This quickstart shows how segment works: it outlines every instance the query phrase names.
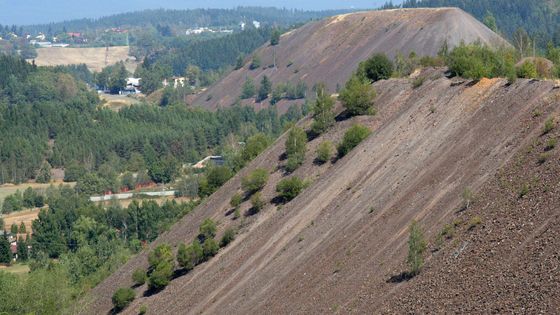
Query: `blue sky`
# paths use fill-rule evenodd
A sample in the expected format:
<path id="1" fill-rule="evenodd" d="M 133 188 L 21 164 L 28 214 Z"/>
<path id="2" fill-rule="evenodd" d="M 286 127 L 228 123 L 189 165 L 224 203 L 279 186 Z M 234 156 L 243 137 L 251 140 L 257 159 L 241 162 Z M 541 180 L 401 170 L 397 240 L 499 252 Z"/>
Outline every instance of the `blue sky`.
<path id="1" fill-rule="evenodd" d="M 373 8 L 383 4 L 386 0 L 266 0 L 155 0 L 134 0 L 130 1 L 106 0 L 0 0 L 0 24 L 8 25 L 37 24 L 62 21 L 79 18 L 94 18 L 118 13 L 159 8 L 181 9 L 196 8 L 231 8 L 237 6 L 269 6 L 315 10 L 330 9 Z"/>

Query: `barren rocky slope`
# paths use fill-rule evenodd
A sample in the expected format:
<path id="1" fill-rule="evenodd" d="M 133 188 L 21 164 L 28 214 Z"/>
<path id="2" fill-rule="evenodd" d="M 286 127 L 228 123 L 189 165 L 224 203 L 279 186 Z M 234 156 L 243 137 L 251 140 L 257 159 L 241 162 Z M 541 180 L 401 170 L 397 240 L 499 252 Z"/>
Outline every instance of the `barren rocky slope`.
<path id="1" fill-rule="evenodd" d="M 270 200 L 275 197 L 274 186 L 284 175 L 281 166 L 284 147 L 282 138 L 200 206 L 152 244 L 189 242 L 196 236 L 199 224 L 208 216 L 218 220 L 220 232 L 230 226 L 241 226 L 240 233 L 234 242 L 208 262 L 173 280 L 166 289 L 155 295 L 143 296 L 146 286 L 136 288 L 138 298 L 123 313 L 136 314 L 142 304 L 158 314 L 237 314 L 370 313 L 384 310 L 388 313 L 419 311 L 479 312 L 513 310 L 520 304 L 528 309 L 559 310 L 549 296 L 558 295 L 558 248 L 552 224 L 558 221 L 558 204 L 551 193 L 546 200 L 530 196 L 516 201 L 512 195 L 521 182 L 530 181 L 534 168 L 507 178 L 512 188 L 508 190 L 495 188 L 498 174 L 506 174 L 519 160 L 511 158 L 539 139 L 544 120 L 559 110 L 559 92 L 552 83 L 523 80 L 511 85 L 500 79 L 473 82 L 447 79 L 438 71 L 425 73 L 429 78 L 420 88 L 413 89 L 409 79 L 376 82 L 378 115 L 357 117 L 339 121 L 331 131 L 309 143 L 305 164 L 294 173 L 313 182 L 300 196 L 282 207 L 269 203 L 259 214 L 233 221 L 229 206 L 230 197 L 240 189 L 240 178 L 256 166 L 271 171 L 271 177 L 262 194 Z M 459 234 L 457 242 L 447 241 L 440 251 L 429 255 L 424 273 L 409 282 L 394 283 L 388 280 L 404 271 L 409 222 L 418 220 L 431 244 L 444 225 L 455 220 L 461 201 L 460 194 L 467 186 L 479 195 L 481 201 L 461 214 L 466 221 L 479 212 L 483 223 Z M 313 164 L 315 147 L 326 138 L 337 142 L 349 126 L 357 122 L 367 124 L 374 133 L 347 156 L 335 162 L 320 166 Z M 111 294 L 119 287 L 132 285 L 131 274 L 135 268 L 148 266 L 145 252 L 130 261 L 93 291 L 83 313 L 99 314 L 111 311 Z M 524 211 L 535 221 L 518 222 L 511 211 Z M 457 259 L 452 260 L 449 255 L 462 245 L 463 240 L 469 243 Z M 540 170 L 558 164 L 557 152 Z M 463 223 L 457 230 L 466 230 L 468 223 Z M 548 278 L 541 286 L 535 281 Z M 558 190 L 557 180 L 550 192 Z M 474 289 L 488 283 L 487 289 Z M 539 300 L 548 302 L 538 307 Z"/>
<path id="2" fill-rule="evenodd" d="M 372 53 L 383 52 L 392 57 L 399 52 L 406 56 L 413 51 L 420 56 L 435 55 L 446 41 L 450 49 L 463 41 L 467 43 L 478 41 L 493 46 L 508 45 L 505 41 L 477 20 L 460 9 L 452 8 L 438 9 L 407 9 L 356 13 L 337 16 L 308 24 L 282 36 L 279 46 L 265 45 L 254 53 L 262 58 L 262 68 L 249 70 L 249 62 L 241 69 L 234 71 L 208 90 L 190 99 L 188 103 L 212 109 L 229 106 L 236 102 L 241 93 L 241 86 L 247 77 L 252 77 L 257 84 L 265 74 L 276 84 L 290 82 L 295 85 L 301 79 L 311 88 L 317 82 L 324 81 L 332 92 L 338 85 L 343 86 L 360 61 L 367 59 Z M 284 110 L 290 102 L 284 101 L 277 105 Z M 256 104 L 247 100 L 243 103 L 258 106 L 265 106 L 269 103 Z"/>

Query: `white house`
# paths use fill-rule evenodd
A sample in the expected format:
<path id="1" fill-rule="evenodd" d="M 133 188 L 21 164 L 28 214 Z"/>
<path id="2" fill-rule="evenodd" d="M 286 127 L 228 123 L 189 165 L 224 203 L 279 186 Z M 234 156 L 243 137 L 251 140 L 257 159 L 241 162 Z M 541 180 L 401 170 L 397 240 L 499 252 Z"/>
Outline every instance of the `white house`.
<path id="1" fill-rule="evenodd" d="M 255 28 L 258 29 L 261 27 L 261 23 L 260 22 L 255 20 L 255 21 L 252 22 Z"/>
<path id="2" fill-rule="evenodd" d="M 171 86 L 169 85 L 173 84 L 173 88 L 177 89 L 179 86 L 184 88 L 188 81 L 186 77 L 173 77 L 168 80 L 169 79 L 164 79 L 164 81 L 162 83 L 164 87 Z"/>

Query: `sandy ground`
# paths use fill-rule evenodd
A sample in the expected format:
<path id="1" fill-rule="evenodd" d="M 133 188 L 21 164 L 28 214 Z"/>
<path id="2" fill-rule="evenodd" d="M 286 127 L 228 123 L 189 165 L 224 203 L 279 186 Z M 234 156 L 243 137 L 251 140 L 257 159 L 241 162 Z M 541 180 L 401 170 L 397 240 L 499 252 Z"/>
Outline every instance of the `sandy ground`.
<path id="1" fill-rule="evenodd" d="M 100 72 L 106 65 L 105 61 L 106 53 L 106 47 L 86 48 L 63 48 L 53 47 L 51 48 L 43 48 L 37 49 L 38 55 L 34 62 L 38 65 L 43 66 L 68 65 L 73 64 L 86 64 L 91 71 Z M 108 66 L 121 61 L 126 61 L 127 70 L 133 73 L 137 65 L 135 62 L 128 61 L 129 46 L 118 46 L 116 47 L 109 47 Z"/>

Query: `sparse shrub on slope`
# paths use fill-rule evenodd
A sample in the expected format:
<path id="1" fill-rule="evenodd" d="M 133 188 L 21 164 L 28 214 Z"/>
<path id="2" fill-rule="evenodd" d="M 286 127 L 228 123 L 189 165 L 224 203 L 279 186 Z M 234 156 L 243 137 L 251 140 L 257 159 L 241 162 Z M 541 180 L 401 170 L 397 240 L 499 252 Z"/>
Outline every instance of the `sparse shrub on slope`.
<path id="1" fill-rule="evenodd" d="M 252 196 L 250 200 L 252 207 L 250 213 L 251 214 L 255 214 L 261 211 L 265 204 L 265 203 L 260 192 L 257 192 Z"/>
<path id="2" fill-rule="evenodd" d="M 138 268 L 133 272 L 132 277 L 134 284 L 137 286 L 143 285 L 146 282 L 147 274 L 145 270 L 141 268 Z"/>
<path id="3" fill-rule="evenodd" d="M 543 130 L 543 135 L 547 134 L 553 130 L 556 124 L 554 119 L 553 117 L 549 117 L 545 122 L 545 124 Z"/>
<path id="4" fill-rule="evenodd" d="M 248 194 L 252 194 L 262 189 L 266 184 L 268 180 L 269 175 L 267 170 L 258 168 L 253 171 L 248 175 L 242 178 L 242 187 Z"/>
<path id="5" fill-rule="evenodd" d="M 271 139 L 264 134 L 258 133 L 247 140 L 245 147 L 242 154 L 242 157 L 245 163 L 246 162 L 250 161 L 256 157 L 267 148 L 270 143 L 271 143 Z"/>
<path id="6" fill-rule="evenodd" d="M 192 270 L 193 268 L 204 260 L 204 255 L 202 246 L 198 240 L 194 240 L 191 244 L 187 246 L 184 244 L 180 244 L 178 249 L 177 256 L 177 261 L 180 267 L 188 271 Z"/>
<path id="7" fill-rule="evenodd" d="M 148 285 L 151 290 L 160 290 L 169 284 L 173 274 L 174 268 L 174 258 L 171 247 L 167 244 L 163 244 L 158 246 L 149 254 L 148 259 L 150 265 L 151 273 L 148 280 Z"/>
<path id="8" fill-rule="evenodd" d="M 339 98 L 349 114 L 353 116 L 355 115 L 374 114 L 373 106 L 376 93 L 374 89 L 369 82 L 363 80 L 357 75 L 353 75 L 346 84 L 344 89 L 340 92 Z"/>
<path id="9" fill-rule="evenodd" d="M 135 297 L 135 292 L 133 289 L 129 288 L 119 288 L 114 294 L 112 297 L 112 302 L 114 306 L 114 310 L 118 312 L 119 312 L 126 308 L 133 301 Z"/>
<path id="10" fill-rule="evenodd" d="M 347 154 L 355 147 L 370 135 L 371 131 L 366 127 L 362 125 L 356 124 L 349 128 L 346 132 L 343 138 L 342 143 L 339 144 L 338 149 L 338 153 L 339 157 L 343 157 Z"/>
<path id="11" fill-rule="evenodd" d="M 224 233 L 224 234 L 221 239 L 220 243 L 220 247 L 225 247 L 231 243 L 235 238 L 235 234 L 236 234 L 235 230 L 231 228 L 228 228 Z"/>
<path id="12" fill-rule="evenodd" d="M 504 49 L 495 51 L 488 47 L 481 44 L 461 44 L 451 51 L 447 58 L 447 64 L 452 74 L 454 75 L 477 80 L 485 77 L 489 78 L 500 77 L 505 77 L 509 78 L 515 75 L 515 68 L 514 64 L 516 57 L 515 51 Z"/>
<path id="13" fill-rule="evenodd" d="M 520 78 L 536 78 L 537 76 L 537 69 L 534 62 L 527 60 L 517 69 L 517 76 Z"/>
<path id="14" fill-rule="evenodd" d="M 241 99 L 248 99 L 254 97 L 256 93 L 256 88 L 254 82 L 252 78 L 248 77 L 242 86 Z"/>
<path id="15" fill-rule="evenodd" d="M 357 73 L 360 78 L 368 81 L 371 83 L 381 80 L 385 80 L 390 78 L 393 72 L 394 65 L 389 58 L 384 54 L 375 54 L 368 59 L 360 63 L 358 69 Z"/>
<path id="16" fill-rule="evenodd" d="M 317 153 L 316 161 L 321 164 L 323 164 L 331 160 L 333 156 L 334 149 L 334 145 L 329 141 L 324 141 L 318 146 L 316 154 Z"/>
<path id="17" fill-rule="evenodd" d="M 285 145 L 286 147 L 286 154 L 288 159 L 287 163 L 286 168 L 288 172 L 292 172 L 304 163 L 307 140 L 307 136 L 304 130 L 298 127 L 294 127 L 290 129 Z"/>
<path id="18" fill-rule="evenodd" d="M 238 209 L 241 204 L 243 200 L 243 197 L 238 193 L 237 193 L 233 195 L 230 201 L 230 205 L 235 209 Z"/>
<path id="19" fill-rule="evenodd" d="M 408 243 L 409 247 L 409 250 L 407 258 L 407 262 L 410 268 L 410 275 L 415 276 L 419 273 L 423 265 L 423 255 L 427 245 L 424 238 L 423 233 L 417 222 L 413 221 L 410 226 L 410 234 Z"/>
<path id="20" fill-rule="evenodd" d="M 209 259 L 217 254 L 219 250 L 219 246 L 217 242 L 212 238 L 209 238 L 204 241 L 203 246 L 203 255 L 205 260 L 209 260 Z"/>
<path id="21" fill-rule="evenodd" d="M 285 202 L 290 201 L 299 195 L 306 185 L 304 181 L 297 177 L 293 177 L 281 180 L 277 185 L 276 190 L 279 194 L 279 197 Z"/>
<path id="22" fill-rule="evenodd" d="M 312 109 L 314 121 L 312 125 L 311 129 L 317 136 L 323 133 L 335 123 L 335 115 L 333 111 L 335 101 L 329 94 L 324 84 L 318 84 L 316 89 L 317 91 L 317 99 Z"/>
<path id="23" fill-rule="evenodd" d="M 200 234 L 204 239 L 213 238 L 215 237 L 217 228 L 215 223 L 212 219 L 208 218 L 203 221 L 199 228 L 199 232 Z"/>

